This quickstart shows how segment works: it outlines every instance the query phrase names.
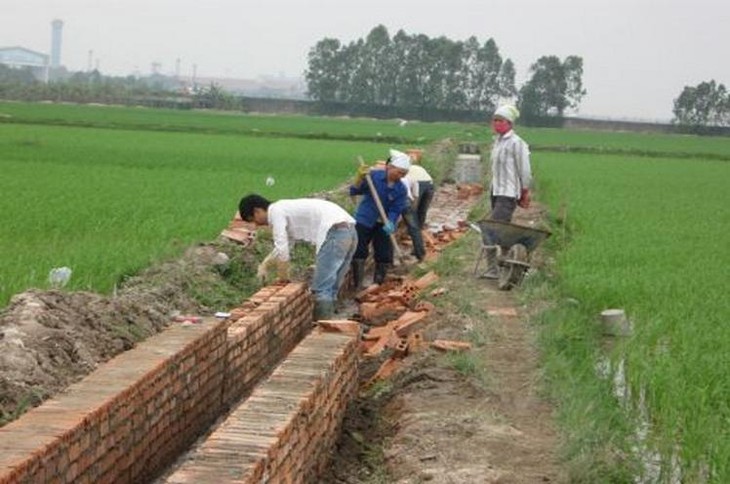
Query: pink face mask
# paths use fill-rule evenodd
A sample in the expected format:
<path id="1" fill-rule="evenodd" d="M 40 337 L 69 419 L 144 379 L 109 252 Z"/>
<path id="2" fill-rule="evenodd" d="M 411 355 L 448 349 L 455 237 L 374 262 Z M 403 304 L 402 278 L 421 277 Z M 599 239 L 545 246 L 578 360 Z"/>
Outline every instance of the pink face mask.
<path id="1" fill-rule="evenodd" d="M 507 120 L 496 118 L 498 119 L 493 119 L 492 123 L 492 127 L 495 133 L 502 135 L 506 133 L 512 129 L 510 124 Z"/>

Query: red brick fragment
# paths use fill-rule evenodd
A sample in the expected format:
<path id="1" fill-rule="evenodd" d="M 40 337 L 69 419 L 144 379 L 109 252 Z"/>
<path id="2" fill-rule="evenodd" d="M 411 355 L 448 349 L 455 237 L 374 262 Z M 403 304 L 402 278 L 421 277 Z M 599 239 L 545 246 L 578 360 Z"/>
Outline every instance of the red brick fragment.
<path id="1" fill-rule="evenodd" d="M 470 350 L 473 346 L 469 343 L 460 341 L 444 340 L 436 340 L 431 343 L 431 347 L 438 350 L 445 351 L 457 351 L 455 352 Z"/>

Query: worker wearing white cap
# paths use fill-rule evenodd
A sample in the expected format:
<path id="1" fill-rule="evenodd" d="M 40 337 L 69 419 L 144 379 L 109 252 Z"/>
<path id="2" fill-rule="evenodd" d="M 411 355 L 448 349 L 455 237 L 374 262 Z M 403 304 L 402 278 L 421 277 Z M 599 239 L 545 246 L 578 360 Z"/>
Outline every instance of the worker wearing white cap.
<path id="1" fill-rule="evenodd" d="M 390 154 L 384 170 L 369 170 L 367 166 L 360 168 L 350 189 L 350 196 L 363 195 L 355 214 L 358 243 L 352 265 L 354 282 L 357 288 L 361 286 L 364 274 L 364 264 L 369 254 L 369 245 L 373 245 L 375 268 L 373 282 L 377 284 L 384 282 L 388 267 L 393 263 L 393 248 L 389 237 L 394 231 L 400 216 L 406 208 L 408 203 L 407 187 L 401 180 L 410 170 L 410 156 L 397 150 L 390 150 Z M 368 170 L 388 220 L 381 220 L 377 205 L 365 180 Z"/>
<path id="2" fill-rule="evenodd" d="M 526 142 L 514 132 L 514 124 L 519 115 L 519 111 L 512 105 L 502 105 L 495 112 L 492 119 L 492 129 L 496 134 L 491 153 L 491 175 L 490 190 L 491 212 L 488 219 L 500 221 L 510 222 L 517 206 L 528 209 L 530 201 L 531 169 L 529 148 Z M 488 265 L 484 278 L 496 279 L 498 274 L 495 248 L 492 253 L 487 253 Z"/>
<path id="3" fill-rule="evenodd" d="M 434 195 L 434 188 L 433 179 L 426 169 L 420 165 L 420 160 L 411 156 L 411 167 L 404 180 L 409 188 L 409 196 L 410 204 L 403 216 L 406 225 L 413 244 L 413 248 L 412 255 L 416 257 L 419 262 L 424 260 L 426 253 L 422 233 L 426 220 L 427 213 Z"/>

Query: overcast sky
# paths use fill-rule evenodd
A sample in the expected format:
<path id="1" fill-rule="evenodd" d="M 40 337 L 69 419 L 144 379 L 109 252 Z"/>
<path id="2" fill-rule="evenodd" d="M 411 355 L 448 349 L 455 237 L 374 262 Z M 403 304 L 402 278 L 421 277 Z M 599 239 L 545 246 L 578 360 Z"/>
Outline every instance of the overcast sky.
<path id="1" fill-rule="evenodd" d="M 92 64 L 106 74 L 150 73 L 152 62 L 160 62 L 161 72 L 173 74 L 179 57 L 181 75 L 190 76 L 195 63 L 198 76 L 254 78 L 273 75 L 300 76 L 305 69 L 308 50 L 324 37 L 336 38 L 345 43 L 366 36 L 378 23 L 386 26 L 392 37 L 400 28 L 408 33 L 462 40 L 474 35 L 481 43 L 493 37 L 503 58 L 511 58 L 516 66 L 519 86 L 524 80 L 530 65 L 543 55 L 580 56 L 584 59 L 584 85 L 588 92 L 578 111 L 583 115 L 652 120 L 669 120 L 673 101 L 684 87 L 713 79 L 730 87 L 730 0 L 434 0 L 16 0 L 3 0 L 0 4 L 0 47 L 17 45 L 50 54 L 51 21 L 56 17 L 64 22 L 61 63 L 71 70 L 86 70 L 92 50 Z"/>

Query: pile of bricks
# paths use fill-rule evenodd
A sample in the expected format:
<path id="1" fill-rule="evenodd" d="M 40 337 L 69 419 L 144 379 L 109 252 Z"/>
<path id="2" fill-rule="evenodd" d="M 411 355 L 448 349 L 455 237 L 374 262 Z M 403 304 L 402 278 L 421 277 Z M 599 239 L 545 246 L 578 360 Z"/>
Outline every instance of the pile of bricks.
<path id="1" fill-rule="evenodd" d="M 371 286 L 357 295 L 360 305 L 360 315 L 365 323 L 378 323 L 370 328 L 362 335 L 361 350 L 365 357 L 379 357 L 387 351 L 387 357 L 376 372 L 364 385 L 365 390 L 377 381 L 387 378 L 398 370 L 407 356 L 428 347 L 443 351 L 463 351 L 471 348 L 471 344 L 458 341 L 438 340 L 428 343 L 423 336 L 423 328 L 427 322 L 429 314 L 435 309 L 433 304 L 419 298 L 420 293 L 439 279 L 433 271 L 414 281 L 392 279 L 380 286 Z M 443 287 L 431 291 L 431 296 L 435 297 L 444 293 Z M 398 315 L 383 323 L 382 315 L 389 316 Z"/>
<path id="2" fill-rule="evenodd" d="M 311 327 L 312 306 L 305 284 L 288 284 L 265 288 L 240 307 L 231 311 L 232 317 L 223 321 L 211 318 L 195 318 L 172 326 L 104 364 L 81 381 L 0 429 L 0 484 L 25 483 L 146 482 L 168 466 L 218 419 L 234 401 L 253 390 L 254 386 L 300 341 Z"/>
<path id="3" fill-rule="evenodd" d="M 172 484 L 213 483 L 310 482 L 322 473 L 329 461 L 330 451 L 337 438 L 346 407 L 352 396 L 357 382 L 357 340 L 351 335 L 332 332 L 314 332 L 298 345 L 266 381 L 255 389 L 249 398 L 231 413 L 228 417 L 164 482 Z"/>
<path id="4" fill-rule="evenodd" d="M 234 242 L 236 242 L 246 247 L 251 246 L 255 240 L 257 227 L 254 223 L 246 222 L 240 218 L 240 215 L 237 211 L 226 229 L 223 230 L 220 235 L 225 238 Z"/>

